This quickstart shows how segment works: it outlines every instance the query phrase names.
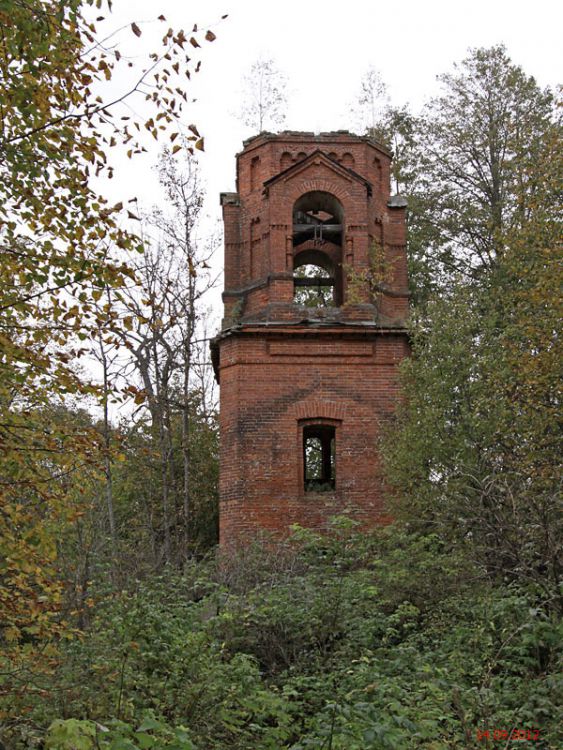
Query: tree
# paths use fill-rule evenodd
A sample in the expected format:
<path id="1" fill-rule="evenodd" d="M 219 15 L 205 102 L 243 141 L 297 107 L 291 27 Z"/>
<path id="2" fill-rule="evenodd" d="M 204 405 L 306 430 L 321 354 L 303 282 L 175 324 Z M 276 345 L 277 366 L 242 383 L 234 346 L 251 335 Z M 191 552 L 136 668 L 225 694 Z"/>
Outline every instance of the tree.
<path id="1" fill-rule="evenodd" d="M 115 380 L 122 368 L 119 350 L 114 341 L 105 340 L 104 331 L 100 330 L 92 354 L 100 366 L 102 375 L 102 381 L 100 397 L 102 409 L 102 416 L 101 429 L 103 440 L 105 493 L 111 552 L 111 563 L 112 579 L 116 581 L 116 567 L 119 557 L 113 491 L 113 479 L 112 464 L 115 445 L 114 434 L 110 418 L 110 401 L 116 390 Z M 108 287 L 105 298 L 106 304 L 111 305 L 111 294 Z"/>
<path id="2" fill-rule="evenodd" d="M 175 248 L 182 261 L 188 268 L 184 284 L 179 283 L 177 294 L 182 313 L 179 319 L 180 346 L 179 369 L 181 374 L 182 452 L 183 477 L 182 488 L 182 498 L 185 554 L 187 554 L 190 543 L 192 512 L 191 484 L 192 480 L 190 442 L 190 402 L 192 398 L 192 382 L 197 364 L 193 361 L 202 354 L 195 337 L 202 317 L 201 304 L 202 298 L 215 284 L 208 273 L 209 267 L 208 262 L 215 249 L 213 238 L 206 243 L 197 237 L 199 219 L 203 201 L 203 195 L 196 163 L 188 157 L 180 167 L 169 152 L 164 152 L 160 164 L 160 179 L 174 212 L 173 216 L 166 218 L 161 213 L 154 217 L 155 224 L 163 234 L 163 240 Z"/>
<path id="3" fill-rule="evenodd" d="M 407 106 L 399 107 L 387 106 L 384 110 L 379 122 L 374 128 L 373 133 L 374 137 L 391 151 L 393 159 L 391 166 L 392 190 L 398 194 L 408 192 L 416 177 L 416 164 L 413 157 L 416 152 L 418 129 L 418 120 L 409 110 Z"/>
<path id="4" fill-rule="evenodd" d="M 273 59 L 260 58 L 251 65 L 249 72 L 243 77 L 243 87 L 242 106 L 240 118 L 244 124 L 250 127 L 255 131 L 260 132 L 268 128 L 278 129 L 285 123 L 287 106 L 287 78 L 278 68 Z"/>
<path id="5" fill-rule="evenodd" d="M 369 66 L 361 80 L 359 92 L 355 101 L 351 107 L 351 112 L 354 122 L 355 129 L 360 133 L 367 133 L 377 138 L 380 134 L 382 117 L 388 100 L 387 87 L 378 71 L 373 66 Z"/>
<path id="6" fill-rule="evenodd" d="M 120 550 L 118 579 L 121 587 L 128 587 L 128 581 L 145 578 L 155 573 L 162 575 L 166 554 L 162 496 L 163 486 L 163 459 L 159 433 L 155 436 L 148 410 L 142 410 L 135 419 L 120 426 L 118 433 L 123 460 L 116 461 L 112 470 L 116 521 Z M 179 393 L 173 393 L 170 406 L 169 437 L 170 450 L 164 457 L 167 462 L 167 476 L 170 561 L 166 575 L 186 564 L 186 560 L 204 554 L 216 545 L 218 530 L 218 424 L 217 413 L 204 404 L 201 391 L 192 384 L 188 406 L 189 414 L 188 446 L 190 465 L 190 497 L 188 547 L 184 519 L 184 472 L 183 459 L 184 449 L 183 420 L 184 408 Z M 98 565 L 109 558 L 99 543 L 100 515 L 99 509 L 88 521 L 98 537 L 94 552 Z"/>
<path id="7" fill-rule="evenodd" d="M 34 646 L 69 626 L 60 615 L 62 588 L 57 569 L 57 541 L 66 525 L 85 509 L 80 504 L 87 474 L 103 464 L 104 451 L 93 425 L 54 419 L 53 414 L 67 405 L 71 396 L 96 395 L 97 389 L 81 376 L 74 362 L 86 353 L 89 344 L 111 319 L 110 310 L 95 306 L 106 288 L 118 291 L 134 277 L 125 256 L 141 248 L 139 239 L 120 225 L 125 218 L 137 218 L 119 202 L 113 205 L 93 190 L 90 179 L 95 175 L 114 175 L 108 154 L 114 147 L 125 146 L 130 157 L 145 150 L 144 138 L 169 136 L 172 143 L 178 136 L 179 122 L 187 96 L 181 77 L 189 76 L 191 64 L 184 46 L 198 47 L 201 34 L 166 31 L 161 49 L 135 64 L 112 42 L 113 34 L 100 40 L 95 24 L 85 17 L 93 1 L 8 0 L 0 5 L 2 36 L 0 44 L 0 420 L 1 463 L 0 536 L 0 598 L 3 614 L 1 637 L 11 653 L 33 654 Z M 132 116 L 125 102 L 132 97 L 144 101 L 145 117 Z M 127 32 L 132 40 L 142 35 L 142 28 L 133 22 Z M 196 148 L 202 148 L 202 141 L 193 125 L 189 136 Z M 114 86 L 118 69 L 124 73 L 118 91 Z M 72 479 L 79 470 L 83 481 L 78 488 Z M 203 35 L 211 42 L 216 36 L 210 31 Z"/>
<path id="8" fill-rule="evenodd" d="M 189 554 L 192 495 L 191 491 L 190 418 L 193 412 L 194 378 L 199 350 L 198 331 L 202 316 L 202 299 L 213 285 L 208 262 L 214 250 L 214 239 L 205 241 L 198 237 L 198 226 L 203 198 L 197 164 L 186 150 L 186 159 L 179 163 L 169 150 L 164 150 L 159 163 L 160 182 L 164 188 L 169 210 L 154 210 L 145 223 L 145 252 L 132 263 L 138 283 L 120 291 L 120 299 L 111 299 L 113 339 L 118 340 L 132 367 L 130 377 L 137 378 L 137 385 L 130 384 L 129 390 L 140 407 L 146 407 L 149 413 L 153 449 L 160 467 L 159 493 L 161 506 L 159 514 L 163 540 L 162 558 L 168 563 L 182 560 Z M 178 492 L 176 464 L 176 418 L 181 413 L 181 435 L 180 447 L 182 470 L 181 488 Z"/>
<path id="9" fill-rule="evenodd" d="M 33 376 L 53 374 L 54 367 L 65 363 L 56 350 L 42 357 L 48 343 L 65 346 L 69 335 L 89 330 L 96 317 L 88 298 L 104 285 L 119 285 L 130 272 L 122 262 L 111 262 L 106 250 L 108 244 L 127 249 L 139 248 L 139 239 L 118 227 L 119 218 L 125 214 L 122 201 L 112 207 L 90 188 L 90 174 L 113 174 L 106 151 L 121 143 L 128 146 L 130 156 L 145 149 L 141 136 L 132 134 L 145 131 L 157 139 L 176 125 L 188 96 L 181 87 L 177 96 L 172 98 L 173 76 L 179 75 L 180 63 L 187 72 L 188 59 L 182 47 L 188 41 L 184 33 L 166 32 L 162 52 L 151 54 L 148 66 L 140 71 L 124 60 L 117 47 L 108 47 L 95 39 L 96 27 L 84 19 L 79 0 L 64 4 L 36 0 L 32 3 L 9 2 L 0 12 L 5 30 L 0 67 L 3 100 L 0 144 L 1 194 L 0 224 L 1 230 L 3 351 Z M 145 121 L 137 122 L 128 113 L 119 121 L 120 105 L 133 94 L 142 97 L 155 114 Z M 133 70 L 124 91 L 117 95 L 104 91 L 104 82 L 110 82 L 118 66 Z M 178 59 L 171 67 L 179 73 L 163 69 L 167 59 Z M 135 23 L 131 31 L 138 37 L 143 32 Z M 190 135 L 200 146 L 202 140 Z"/>
<path id="10" fill-rule="evenodd" d="M 535 80 L 511 62 L 503 45 L 486 49 L 473 49 L 464 61 L 455 67 L 453 73 L 440 76 L 444 94 L 431 100 L 423 116 L 419 133 L 417 174 L 411 186 L 417 205 L 417 228 L 427 239 L 427 260 L 435 265 L 438 272 L 460 273 L 469 279 L 477 278 L 495 265 L 502 250 L 502 233 L 519 228 L 528 217 L 537 187 L 534 166 L 540 157 L 543 141 L 551 126 L 553 98 L 549 91 L 540 89 Z"/>
<path id="11" fill-rule="evenodd" d="M 398 506 L 411 524 L 434 528 L 471 552 L 493 578 L 535 583 L 550 606 L 563 607 L 556 590 L 561 571 L 557 545 L 562 531 L 557 499 L 560 492 L 559 462 L 556 425 L 560 398 L 560 363 L 562 355 L 558 324 L 562 313 L 559 291 L 560 244 L 561 222 L 557 212 L 562 170 L 559 126 L 554 123 L 545 131 L 543 143 L 532 145 L 538 161 L 528 163 L 512 197 L 515 206 L 526 206 L 525 214 L 495 235 L 494 265 L 489 265 L 477 283 L 468 284 L 462 279 L 424 309 L 413 332 L 413 358 L 404 368 L 406 398 L 385 448 L 389 477 L 398 492 Z"/>

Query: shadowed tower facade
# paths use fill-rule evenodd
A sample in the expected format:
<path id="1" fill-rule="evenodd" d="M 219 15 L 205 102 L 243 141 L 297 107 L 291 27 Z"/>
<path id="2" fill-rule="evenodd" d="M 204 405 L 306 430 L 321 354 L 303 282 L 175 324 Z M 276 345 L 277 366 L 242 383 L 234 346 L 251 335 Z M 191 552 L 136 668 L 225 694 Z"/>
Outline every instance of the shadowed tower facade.
<path id="1" fill-rule="evenodd" d="M 264 133 L 247 141 L 237 157 L 237 192 L 221 194 L 225 233 L 225 260 L 224 317 L 221 330 L 212 343 L 212 358 L 220 389 L 220 544 L 233 545 L 262 530 L 284 535 L 294 523 L 321 530 L 333 515 L 346 511 L 367 527 L 385 521 L 384 493 L 377 447 L 382 424 L 391 416 L 398 396 L 397 364 L 409 353 L 406 326 L 408 307 L 405 216 L 406 203 L 401 196 L 390 196 L 390 152 L 369 138 L 340 132 L 322 134 L 287 132 L 276 135 Z"/>

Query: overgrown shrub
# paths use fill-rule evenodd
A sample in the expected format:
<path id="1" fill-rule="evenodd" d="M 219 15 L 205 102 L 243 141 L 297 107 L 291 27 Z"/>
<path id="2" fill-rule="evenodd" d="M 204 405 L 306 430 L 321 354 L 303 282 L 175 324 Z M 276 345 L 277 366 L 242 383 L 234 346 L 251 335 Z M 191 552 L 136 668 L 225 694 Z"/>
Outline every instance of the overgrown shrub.
<path id="1" fill-rule="evenodd" d="M 44 746 L 52 750 L 172 748 L 178 750 L 304 750 L 311 748 L 339 750 L 424 749 L 494 747 L 493 741 L 477 740 L 477 732 L 539 729 L 544 748 L 558 748 L 557 674 L 561 625 L 540 586 L 494 585 L 484 572 L 433 534 L 423 535 L 396 526 L 360 535 L 348 521 L 341 520 L 324 536 L 298 529 L 283 550 L 271 545 L 235 558 L 194 564 L 181 575 L 165 574 L 97 602 L 89 630 L 64 646 L 55 683 L 39 699 L 30 698 L 24 718 L 4 729 L 3 741 L 9 750 Z"/>

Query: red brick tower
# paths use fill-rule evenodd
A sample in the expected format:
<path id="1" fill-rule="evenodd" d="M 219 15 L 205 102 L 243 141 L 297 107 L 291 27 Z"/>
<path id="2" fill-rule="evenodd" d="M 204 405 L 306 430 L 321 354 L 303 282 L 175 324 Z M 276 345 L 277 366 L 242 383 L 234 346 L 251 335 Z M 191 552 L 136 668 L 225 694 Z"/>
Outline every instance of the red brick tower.
<path id="1" fill-rule="evenodd" d="M 405 325 L 408 308 L 404 198 L 390 195 L 390 154 L 371 139 L 341 131 L 321 134 L 286 132 L 277 135 L 263 133 L 247 141 L 237 159 L 237 193 L 221 194 L 225 229 L 225 314 L 221 330 L 211 346 L 215 371 L 221 387 L 220 416 L 221 448 L 220 491 L 220 544 L 232 544 L 261 529 L 284 534 L 292 523 L 321 529 L 330 517 L 347 510 L 366 526 L 384 521 L 384 492 L 376 446 L 382 422 L 392 413 L 397 396 L 397 364 L 409 353 Z"/>

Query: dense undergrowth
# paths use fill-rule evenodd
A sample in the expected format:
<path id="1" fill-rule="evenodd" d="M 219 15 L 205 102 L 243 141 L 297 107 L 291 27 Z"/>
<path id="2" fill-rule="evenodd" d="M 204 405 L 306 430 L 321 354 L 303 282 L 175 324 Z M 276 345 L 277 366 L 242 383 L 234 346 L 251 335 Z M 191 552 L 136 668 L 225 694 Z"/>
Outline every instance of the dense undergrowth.
<path id="1" fill-rule="evenodd" d="M 131 585 L 127 591 L 99 590 L 92 599 L 85 631 L 63 643 L 47 686 L 33 685 L 12 699 L 13 720 L 4 736 L 9 747 L 69 750 L 171 748 L 178 750 L 226 750 L 329 749 L 334 750 L 478 748 L 509 747 L 522 736 L 535 747 L 559 748 L 557 663 L 558 619 L 552 603 L 537 587 L 493 582 L 459 550 L 447 547 L 436 535 L 423 535 L 393 526 L 367 535 L 357 533 L 347 519 L 335 519 L 333 531 L 322 537 L 298 528 L 283 547 L 254 545 L 241 554 L 191 564 L 182 575 L 168 573 Z"/>
<path id="2" fill-rule="evenodd" d="M 407 259 L 413 310 L 410 332 L 413 356 L 402 365 L 402 392 L 395 415 L 381 421 L 381 467 L 389 490 L 386 510 L 398 523 L 361 535 L 348 518 L 337 518 L 323 536 L 298 528 L 283 546 L 265 538 L 237 554 L 215 553 L 218 512 L 218 427 L 205 347 L 212 327 L 203 304 L 211 239 L 202 241 L 196 220 L 203 203 L 195 160 L 174 160 L 204 146 L 195 126 L 163 155 L 158 169 L 168 204 L 155 211 L 138 237 L 120 229 L 129 206 L 92 192 L 88 176 L 108 168 L 108 150 L 119 144 L 140 155 L 128 129 L 153 137 L 179 116 L 184 87 L 170 101 L 156 94 L 169 84 L 169 70 L 153 71 L 171 55 L 122 56 L 111 33 L 112 56 L 98 41 L 88 11 L 112 3 L 42 0 L 0 2 L 0 78 L 3 132 L 0 139 L 0 483 L 0 750 L 426 750 L 530 747 L 557 750 L 563 746 L 560 725 L 561 510 L 561 184 L 561 100 L 511 61 L 503 45 L 475 50 L 440 79 L 443 90 L 416 115 L 406 107 L 389 107 L 366 131 L 393 151 L 393 188 L 409 201 Z M 156 110 L 149 120 L 114 117 L 97 93 L 101 77 L 110 83 L 121 58 L 134 78 L 148 61 Z M 398 283 L 393 264 L 378 261 L 376 247 L 358 280 L 377 307 L 388 282 Z M 183 60 L 185 34 L 169 30 L 161 43 Z M 320 380 L 318 399 L 353 398 Z M 97 386 L 83 372 L 94 357 L 104 371 Z M 110 405 L 125 400 L 123 424 L 112 423 Z M 97 397 L 103 420 L 89 412 Z M 170 66 L 178 74 L 190 71 L 178 62 Z"/>

